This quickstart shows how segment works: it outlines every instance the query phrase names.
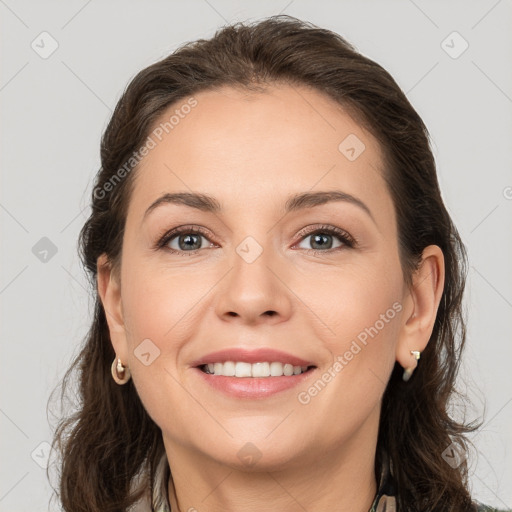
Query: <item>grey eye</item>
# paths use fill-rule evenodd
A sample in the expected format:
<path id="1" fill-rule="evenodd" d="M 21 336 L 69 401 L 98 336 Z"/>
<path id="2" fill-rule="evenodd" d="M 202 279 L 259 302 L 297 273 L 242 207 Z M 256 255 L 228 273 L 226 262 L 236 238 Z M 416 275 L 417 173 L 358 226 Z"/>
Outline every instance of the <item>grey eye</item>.
<path id="1" fill-rule="evenodd" d="M 170 248 L 174 250 L 185 251 L 185 252 L 190 251 L 199 250 L 203 245 L 201 240 L 204 236 L 200 234 L 190 232 L 192 233 L 184 233 L 178 234 L 174 236 L 169 240 L 167 244 Z M 174 244 L 176 244 L 177 242 L 177 248 Z"/>
<path id="2" fill-rule="evenodd" d="M 305 243 L 308 239 L 311 239 L 311 247 L 300 247 L 305 249 L 322 250 L 326 250 L 342 246 L 344 242 L 338 241 L 338 245 L 334 246 L 333 245 L 338 237 L 338 236 L 322 232 L 318 232 L 307 235 L 300 243 Z"/>

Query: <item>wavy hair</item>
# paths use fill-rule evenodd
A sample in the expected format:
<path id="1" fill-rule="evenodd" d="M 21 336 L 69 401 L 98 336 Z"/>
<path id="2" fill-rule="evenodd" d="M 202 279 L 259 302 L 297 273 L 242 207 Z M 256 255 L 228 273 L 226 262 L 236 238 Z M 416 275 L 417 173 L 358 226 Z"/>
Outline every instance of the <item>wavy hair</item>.
<path id="1" fill-rule="evenodd" d="M 138 166 L 126 172 L 126 164 L 148 138 L 151 128 L 169 106 L 200 92 L 226 85 L 252 91 L 264 91 L 267 86 L 280 83 L 296 86 L 308 86 L 329 96 L 378 139 L 384 155 L 384 177 L 395 207 L 401 266 L 405 282 L 412 287 L 411 275 L 417 268 L 424 248 L 433 243 L 441 248 L 445 259 L 445 285 L 431 337 L 411 381 L 402 382 L 402 367 L 396 362 L 383 397 L 375 463 L 375 475 L 380 475 L 383 448 L 388 452 L 396 485 L 398 510 L 417 511 L 434 510 L 438 512 L 470 510 L 471 499 L 468 487 L 468 468 L 465 460 L 454 470 L 441 455 L 453 441 L 466 451 L 470 442 L 465 435 L 481 426 L 457 421 L 449 411 L 452 398 L 466 398 L 454 388 L 467 333 L 462 302 L 467 270 L 466 250 L 442 200 L 427 128 L 391 75 L 378 64 L 360 53 L 339 34 L 282 14 L 252 23 L 238 23 L 220 28 L 212 38 L 186 43 L 168 56 L 137 73 L 118 102 L 101 140 L 101 168 L 96 175 L 91 200 L 91 213 L 80 233 L 77 249 L 95 295 L 94 315 L 83 344 L 60 384 L 62 401 L 71 380 L 76 376 L 78 400 L 76 410 L 60 420 L 51 446 L 60 453 L 59 493 L 63 509 L 68 512 L 110 512 L 127 510 L 150 487 L 158 459 L 164 452 L 161 431 L 146 412 L 131 379 L 126 386 L 118 386 L 111 377 L 110 366 L 115 357 L 104 312 L 97 289 L 97 259 L 105 253 L 115 273 L 119 271 L 125 220 Z M 136 478 L 141 480 L 135 490 L 132 485 Z"/>

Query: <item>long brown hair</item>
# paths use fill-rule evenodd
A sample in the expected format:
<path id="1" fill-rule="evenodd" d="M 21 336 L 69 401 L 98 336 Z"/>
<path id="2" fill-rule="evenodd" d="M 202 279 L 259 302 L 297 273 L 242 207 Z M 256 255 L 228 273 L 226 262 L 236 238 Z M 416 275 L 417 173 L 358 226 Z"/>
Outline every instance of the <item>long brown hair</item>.
<path id="1" fill-rule="evenodd" d="M 434 243 L 442 249 L 445 261 L 445 285 L 431 338 L 409 383 L 401 379 L 403 369 L 396 363 L 383 398 L 375 470 L 379 476 L 383 448 L 389 454 L 397 487 L 397 502 L 400 510 L 469 511 L 471 499 L 468 489 L 466 460 L 453 469 L 443 457 L 443 451 L 453 442 L 465 451 L 470 443 L 464 435 L 480 426 L 456 421 L 449 412 L 451 399 L 463 396 L 454 388 L 466 336 L 462 301 L 467 269 L 466 250 L 442 201 L 427 128 L 389 73 L 361 53 L 338 34 L 282 14 L 251 24 L 239 23 L 220 29 L 211 40 L 200 40 L 183 45 L 171 55 L 139 72 L 121 96 L 101 141 L 101 168 L 97 174 L 91 201 L 92 211 L 79 236 L 79 253 L 94 291 L 95 303 L 93 321 L 81 350 L 63 379 L 61 400 L 72 376 L 77 373 L 78 402 L 76 411 L 59 422 L 52 445 L 61 453 L 60 498 L 65 512 L 110 512 L 127 510 L 149 486 L 158 459 L 163 453 L 162 433 L 143 407 L 132 381 L 120 387 L 111 378 L 110 366 L 115 356 L 104 312 L 97 290 L 97 258 L 105 252 L 114 270 L 119 268 L 124 226 L 137 166 L 127 167 L 149 136 L 151 128 L 167 107 L 196 93 L 226 85 L 261 91 L 273 83 L 310 86 L 334 99 L 377 138 L 385 154 L 385 179 L 396 209 L 401 264 L 405 281 L 409 284 L 425 247 Z M 135 493 L 131 486 L 136 476 L 142 479 Z"/>

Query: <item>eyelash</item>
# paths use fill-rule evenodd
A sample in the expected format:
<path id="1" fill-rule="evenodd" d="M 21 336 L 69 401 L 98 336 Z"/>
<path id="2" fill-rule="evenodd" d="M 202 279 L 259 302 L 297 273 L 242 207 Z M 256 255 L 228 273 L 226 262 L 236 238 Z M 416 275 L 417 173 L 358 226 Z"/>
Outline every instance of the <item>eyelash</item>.
<path id="1" fill-rule="evenodd" d="M 344 244 L 343 246 L 326 250 L 310 249 L 302 249 L 309 253 L 327 253 L 339 250 L 345 248 L 353 248 L 358 245 L 358 241 L 347 232 L 337 227 L 325 225 L 322 225 L 311 230 L 302 230 L 299 234 L 302 239 L 317 234 L 324 234 L 336 236 Z M 162 249 L 174 254 L 185 255 L 183 254 L 193 255 L 204 248 L 189 251 L 179 251 L 165 246 L 174 238 L 182 234 L 197 234 L 208 238 L 209 234 L 207 231 L 199 227 L 182 226 L 168 231 L 159 239 L 154 248 L 156 250 Z"/>

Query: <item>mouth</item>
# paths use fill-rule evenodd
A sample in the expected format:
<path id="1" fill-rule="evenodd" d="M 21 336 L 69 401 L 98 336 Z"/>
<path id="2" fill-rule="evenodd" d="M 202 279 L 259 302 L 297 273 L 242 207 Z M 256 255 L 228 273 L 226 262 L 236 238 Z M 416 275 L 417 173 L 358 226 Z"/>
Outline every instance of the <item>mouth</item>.
<path id="1" fill-rule="evenodd" d="M 226 361 L 222 362 L 203 364 L 192 368 L 206 389 L 233 399 L 254 400 L 267 399 L 276 395 L 288 396 L 283 392 L 293 390 L 300 386 L 304 387 L 306 381 L 315 378 L 317 367 L 313 365 L 303 366 L 294 366 L 277 362 L 267 362 L 249 363 L 241 361 Z"/>
<path id="2" fill-rule="evenodd" d="M 313 365 L 301 366 L 276 361 L 268 362 L 259 362 L 253 363 L 241 361 L 227 361 L 223 362 L 218 362 L 199 365 L 197 368 L 206 374 L 215 376 L 241 378 L 253 378 L 262 379 L 276 377 L 290 377 L 304 374 L 317 367 Z"/>
<path id="3" fill-rule="evenodd" d="M 262 399 L 295 388 L 316 374 L 317 367 L 314 363 L 298 356 L 269 347 L 262 347 L 250 350 L 244 347 L 233 347 L 217 351 L 203 356 L 189 364 L 200 379 L 200 383 L 206 386 L 206 392 L 215 391 L 231 398 L 244 399 Z"/>

